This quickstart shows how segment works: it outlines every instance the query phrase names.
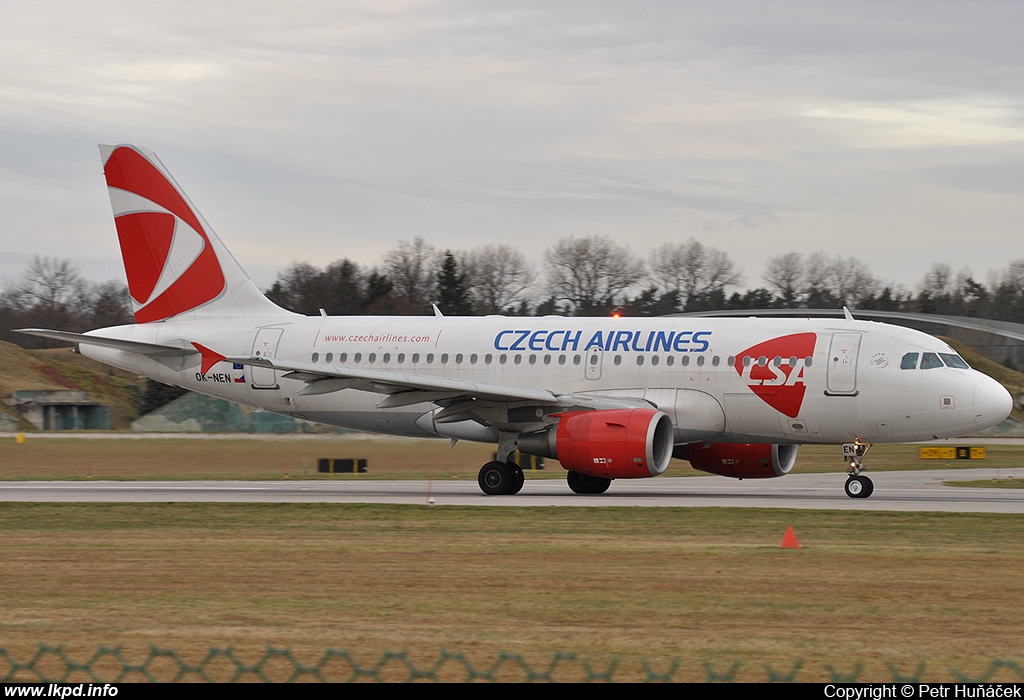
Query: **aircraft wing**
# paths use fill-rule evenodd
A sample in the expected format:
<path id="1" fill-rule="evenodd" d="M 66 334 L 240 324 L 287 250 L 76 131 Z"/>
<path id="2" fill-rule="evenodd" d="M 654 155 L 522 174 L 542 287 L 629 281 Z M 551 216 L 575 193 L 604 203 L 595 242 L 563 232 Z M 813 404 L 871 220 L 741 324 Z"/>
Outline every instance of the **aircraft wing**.
<path id="1" fill-rule="evenodd" d="M 389 395 L 377 404 L 379 408 L 392 408 L 426 402 L 447 406 L 467 400 L 500 403 L 530 404 L 559 409 L 585 408 L 596 410 L 642 407 L 648 408 L 652 405 L 642 400 L 586 394 L 558 393 L 543 389 L 522 386 L 502 385 L 451 378 L 384 370 L 375 370 L 247 357 L 227 357 L 225 361 L 286 372 L 285 377 L 305 382 L 307 386 L 298 393 L 304 396 L 319 395 L 347 389 L 353 389 Z"/>

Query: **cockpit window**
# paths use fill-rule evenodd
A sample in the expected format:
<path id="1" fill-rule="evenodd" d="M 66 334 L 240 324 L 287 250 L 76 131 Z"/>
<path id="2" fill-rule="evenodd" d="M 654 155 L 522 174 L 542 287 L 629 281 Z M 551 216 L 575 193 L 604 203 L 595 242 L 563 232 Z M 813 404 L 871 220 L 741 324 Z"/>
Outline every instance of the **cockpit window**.
<path id="1" fill-rule="evenodd" d="M 936 353 L 927 352 L 922 354 L 921 369 L 930 369 L 944 366 L 942 361 Z"/>
<path id="2" fill-rule="evenodd" d="M 919 354 L 915 352 L 909 352 L 904 355 L 901 362 L 901 369 L 907 370 L 908 369 L 916 369 Z"/>
<path id="3" fill-rule="evenodd" d="M 969 365 L 957 354 L 947 353 L 938 353 L 948 367 L 960 369 L 970 369 Z"/>

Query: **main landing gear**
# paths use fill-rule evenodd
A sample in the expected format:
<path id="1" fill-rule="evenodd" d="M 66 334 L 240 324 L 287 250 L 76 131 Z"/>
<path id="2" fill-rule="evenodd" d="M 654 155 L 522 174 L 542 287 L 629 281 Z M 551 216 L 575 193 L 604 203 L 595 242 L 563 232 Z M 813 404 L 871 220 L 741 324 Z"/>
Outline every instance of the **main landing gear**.
<path id="1" fill-rule="evenodd" d="M 513 495 L 518 493 L 523 487 L 525 480 L 524 472 L 520 466 L 514 462 L 491 461 L 483 466 L 478 475 L 478 485 L 485 495 Z"/>
<path id="2" fill-rule="evenodd" d="M 611 479 L 596 476 L 578 472 L 569 471 L 567 475 L 567 481 L 570 488 L 574 493 L 582 495 L 596 495 L 601 494 L 607 491 L 611 483 Z"/>
<path id="3" fill-rule="evenodd" d="M 863 443 L 857 439 L 852 443 L 843 443 L 844 461 L 848 463 L 847 472 L 849 476 L 845 484 L 844 489 L 849 498 L 869 498 L 873 491 L 873 482 L 867 477 L 860 473 L 868 467 L 862 466 L 862 459 L 872 444 Z"/>

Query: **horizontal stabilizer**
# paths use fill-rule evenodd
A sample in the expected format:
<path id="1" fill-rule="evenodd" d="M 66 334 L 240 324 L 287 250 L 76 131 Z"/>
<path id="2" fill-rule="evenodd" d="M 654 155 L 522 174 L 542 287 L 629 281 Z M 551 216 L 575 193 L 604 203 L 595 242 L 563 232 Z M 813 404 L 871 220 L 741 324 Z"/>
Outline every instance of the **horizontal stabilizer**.
<path id="1" fill-rule="evenodd" d="M 54 330 L 30 328 L 26 329 L 16 329 L 16 332 L 78 344 L 82 343 L 126 351 L 149 356 L 182 356 L 199 353 L 197 349 L 190 347 L 177 347 L 84 334 Z"/>

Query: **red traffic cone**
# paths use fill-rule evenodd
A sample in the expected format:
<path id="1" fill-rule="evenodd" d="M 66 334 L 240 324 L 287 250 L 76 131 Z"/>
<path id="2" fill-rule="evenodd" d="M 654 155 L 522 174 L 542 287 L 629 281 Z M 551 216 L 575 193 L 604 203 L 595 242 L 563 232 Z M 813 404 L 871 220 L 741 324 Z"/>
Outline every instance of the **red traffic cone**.
<path id="1" fill-rule="evenodd" d="M 796 549 L 800 548 L 792 526 L 788 526 L 783 538 L 780 548 L 785 548 Z"/>

